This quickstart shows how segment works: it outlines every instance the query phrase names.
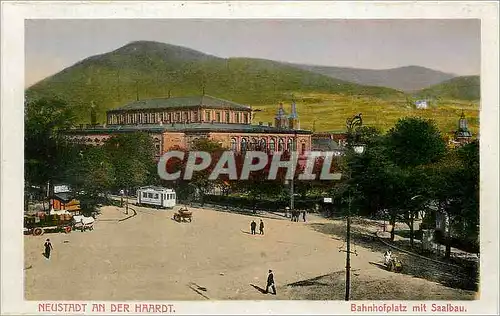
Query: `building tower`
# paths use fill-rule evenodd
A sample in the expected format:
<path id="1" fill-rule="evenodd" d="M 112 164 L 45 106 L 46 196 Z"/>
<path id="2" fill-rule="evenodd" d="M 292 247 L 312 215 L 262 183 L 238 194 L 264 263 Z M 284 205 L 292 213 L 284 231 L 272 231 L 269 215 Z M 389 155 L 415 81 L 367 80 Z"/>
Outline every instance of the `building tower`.
<path id="1" fill-rule="evenodd" d="M 456 141 L 461 144 L 469 143 L 472 137 L 472 133 L 469 131 L 468 126 L 468 122 L 466 118 L 465 117 L 464 111 L 462 109 L 462 113 L 458 122 L 458 129 L 455 133 L 455 141 Z"/>
<path id="2" fill-rule="evenodd" d="M 291 107 L 291 113 L 288 118 L 288 124 L 290 129 L 300 129 L 300 124 L 298 116 L 296 109 L 296 105 L 295 101 L 293 101 Z"/>
<path id="3" fill-rule="evenodd" d="M 283 107 L 283 103 L 280 103 L 278 110 L 275 117 L 275 126 L 278 128 L 286 128 L 288 127 L 287 116 L 285 111 Z"/>

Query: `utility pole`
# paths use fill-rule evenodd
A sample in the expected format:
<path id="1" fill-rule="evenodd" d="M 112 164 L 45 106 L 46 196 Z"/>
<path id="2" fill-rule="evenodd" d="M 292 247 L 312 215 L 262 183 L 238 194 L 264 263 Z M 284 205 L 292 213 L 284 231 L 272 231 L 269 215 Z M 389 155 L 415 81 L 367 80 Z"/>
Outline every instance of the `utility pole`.
<path id="1" fill-rule="evenodd" d="M 292 176 L 291 183 L 290 181 L 291 186 L 290 190 L 291 194 L 290 206 L 292 213 L 294 210 L 294 184 L 295 170 L 294 168 L 294 173 Z M 291 152 L 297 152 L 297 133 L 298 132 L 294 131 L 294 139 L 292 144 L 292 148 Z"/>
<path id="2" fill-rule="evenodd" d="M 128 210 L 129 198 L 128 196 L 129 192 L 128 187 L 126 190 L 126 215 L 128 215 Z"/>
<path id="3" fill-rule="evenodd" d="M 346 283 L 345 288 L 346 286 L 345 295 L 345 301 L 349 301 L 350 297 L 350 284 L 351 286 L 350 278 L 351 274 L 350 272 L 351 268 L 350 263 L 350 243 L 351 231 L 350 233 L 351 227 L 350 229 L 351 223 L 351 203 L 352 199 L 350 194 L 349 192 L 348 209 L 347 220 L 346 231 L 347 229 L 346 240 L 347 245 L 346 252 Z"/>
<path id="4" fill-rule="evenodd" d="M 350 301 L 351 271 L 350 259 L 351 251 L 350 243 L 351 239 L 351 208 L 352 200 L 351 191 L 348 187 L 349 192 L 348 199 L 348 206 L 346 224 L 346 241 L 347 245 L 346 252 L 346 272 L 345 297 L 345 301 Z M 348 149 L 353 150 L 357 154 L 361 154 L 364 150 L 364 146 L 359 144 L 355 143 L 356 139 L 354 128 L 362 126 L 362 115 L 361 113 L 351 118 L 346 120 L 347 131 L 348 133 L 347 141 L 347 145 Z M 351 171 L 349 171 L 349 175 L 348 180 L 350 181 L 352 177 Z M 353 253 L 357 255 L 354 251 Z"/>

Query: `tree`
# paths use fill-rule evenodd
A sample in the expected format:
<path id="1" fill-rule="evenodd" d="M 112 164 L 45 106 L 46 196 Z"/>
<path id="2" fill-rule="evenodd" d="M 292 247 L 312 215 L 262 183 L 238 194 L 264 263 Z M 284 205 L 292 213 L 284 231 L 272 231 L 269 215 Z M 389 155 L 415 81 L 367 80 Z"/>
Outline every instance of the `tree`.
<path id="1" fill-rule="evenodd" d="M 180 151 L 184 153 L 184 159 L 171 158 L 167 163 L 166 168 L 167 172 L 171 173 L 181 171 L 179 179 L 170 182 L 171 185 L 175 186 L 179 196 L 186 199 L 192 199 L 197 195 L 202 205 L 204 204 L 204 197 L 208 191 L 212 189 L 217 185 L 223 185 L 224 177 L 220 177 L 214 180 L 210 180 L 209 177 L 213 171 L 222 154 L 225 150 L 225 148 L 217 142 L 204 138 L 203 138 L 192 141 L 189 152 L 187 149 L 179 147 L 170 150 Z M 206 152 L 210 153 L 211 162 L 207 168 L 199 171 L 194 171 L 190 179 L 185 179 L 185 174 L 189 156 L 195 151 Z M 202 159 L 198 157 L 195 161 L 196 164 L 200 164 Z"/>
<path id="2" fill-rule="evenodd" d="M 152 179 L 159 176 L 152 170 L 156 170 L 155 159 L 154 161 L 155 148 L 151 138 L 147 133 L 139 132 L 128 134 L 119 134 L 114 136 L 107 140 L 104 146 L 111 163 L 113 165 L 115 177 L 114 187 L 118 189 L 130 189 L 150 183 Z"/>
<path id="3" fill-rule="evenodd" d="M 436 162 L 446 153 L 446 144 L 441 134 L 434 121 L 415 117 L 408 117 L 399 120 L 393 128 L 388 131 L 387 138 L 387 146 L 391 153 L 391 159 L 399 166 L 403 168 L 409 168 Z"/>
<path id="4" fill-rule="evenodd" d="M 449 152 L 447 156 L 439 162 L 428 167 L 429 172 L 432 176 L 432 193 L 434 198 L 438 201 L 439 211 L 445 214 L 448 222 L 445 228 L 445 245 L 446 247 L 445 256 L 449 257 L 451 253 L 451 231 L 454 227 L 462 240 L 477 243 L 479 232 L 479 145 L 476 140 L 475 142 Z"/>
<path id="5" fill-rule="evenodd" d="M 62 100 L 56 98 L 50 99 L 46 98 L 26 100 L 25 105 L 25 183 L 28 188 L 33 185 L 43 187 L 49 182 L 49 193 L 53 191 L 52 189 L 54 182 L 60 180 L 64 172 L 65 165 L 71 158 L 71 146 L 65 139 L 61 132 L 71 127 L 75 120 L 74 109 Z"/>
<path id="6" fill-rule="evenodd" d="M 107 192 L 113 187 L 114 181 L 114 169 L 111 163 L 107 152 L 104 147 L 84 146 L 82 147 L 77 147 L 79 150 L 72 163 L 66 170 L 66 182 L 70 184 L 73 190 L 76 194 L 81 203 L 82 209 L 85 213 L 93 211 L 101 196 Z"/>
<path id="7" fill-rule="evenodd" d="M 392 129 L 387 134 L 385 140 L 385 145 L 390 154 L 389 157 L 405 176 L 399 179 L 405 181 L 404 190 L 400 190 L 397 198 L 398 202 L 394 207 L 399 208 L 399 215 L 410 228 L 410 242 L 413 247 L 414 233 L 413 226 L 416 208 L 422 206 L 422 202 L 430 198 L 425 193 L 425 181 L 422 181 L 424 174 L 419 172 L 417 168 L 440 161 L 442 157 L 446 154 L 446 144 L 441 134 L 434 121 L 415 117 L 401 118 Z M 412 200 L 413 197 L 425 195 L 427 196 L 416 200 Z"/>

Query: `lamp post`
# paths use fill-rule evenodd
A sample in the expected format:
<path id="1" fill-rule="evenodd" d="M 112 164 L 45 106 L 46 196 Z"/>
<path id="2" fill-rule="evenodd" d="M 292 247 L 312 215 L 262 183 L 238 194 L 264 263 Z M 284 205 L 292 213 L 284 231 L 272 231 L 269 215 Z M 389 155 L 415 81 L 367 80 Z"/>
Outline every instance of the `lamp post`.
<path id="1" fill-rule="evenodd" d="M 350 248 L 351 228 L 351 208 L 352 198 L 350 190 L 349 192 L 348 209 L 346 222 L 346 242 L 347 246 L 346 251 L 346 274 L 345 295 L 345 299 L 347 302 L 350 298 L 350 278 L 351 274 L 350 257 L 351 252 Z M 347 147 L 352 150 L 357 154 L 362 154 L 364 151 L 364 145 L 357 142 L 355 131 L 355 128 L 362 126 L 362 115 L 361 113 L 351 118 L 346 120 L 347 134 Z M 349 181 L 351 177 L 351 174 L 349 174 Z"/>
<path id="2" fill-rule="evenodd" d="M 126 215 L 128 215 L 128 209 L 129 199 L 129 195 L 128 197 L 129 192 L 128 187 L 125 192 L 126 194 Z"/>
<path id="3" fill-rule="evenodd" d="M 286 180 L 285 178 L 285 183 L 284 181 L 285 186 L 290 186 L 289 191 L 290 197 L 289 195 L 290 201 L 290 214 L 293 214 L 294 206 L 294 182 L 293 178 L 290 180 Z M 285 217 L 288 217 L 288 211 L 289 210 L 285 209 Z M 293 220 L 293 217 L 292 218 Z"/>
<path id="4" fill-rule="evenodd" d="M 124 189 L 120 190 L 120 207 L 123 207 L 124 195 L 124 190 L 122 190 Z"/>
<path id="5" fill-rule="evenodd" d="M 295 170 L 294 168 L 294 173 L 292 176 L 290 183 L 291 187 L 290 188 L 291 197 L 290 204 L 291 212 L 295 211 L 294 210 L 294 184 Z M 296 153 L 297 153 L 297 132 L 295 129 L 294 134 L 294 139 L 292 143 L 292 151 Z"/>

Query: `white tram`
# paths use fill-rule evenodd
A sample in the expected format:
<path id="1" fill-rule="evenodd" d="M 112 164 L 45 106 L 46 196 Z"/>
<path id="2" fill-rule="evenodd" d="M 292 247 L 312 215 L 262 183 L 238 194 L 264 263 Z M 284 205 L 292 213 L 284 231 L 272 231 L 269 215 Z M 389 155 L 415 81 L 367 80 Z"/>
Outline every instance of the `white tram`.
<path id="1" fill-rule="evenodd" d="M 161 187 L 153 186 L 146 186 L 138 189 L 137 192 L 137 205 L 153 206 L 159 208 L 173 208 L 176 204 L 176 194 L 174 190 Z"/>

